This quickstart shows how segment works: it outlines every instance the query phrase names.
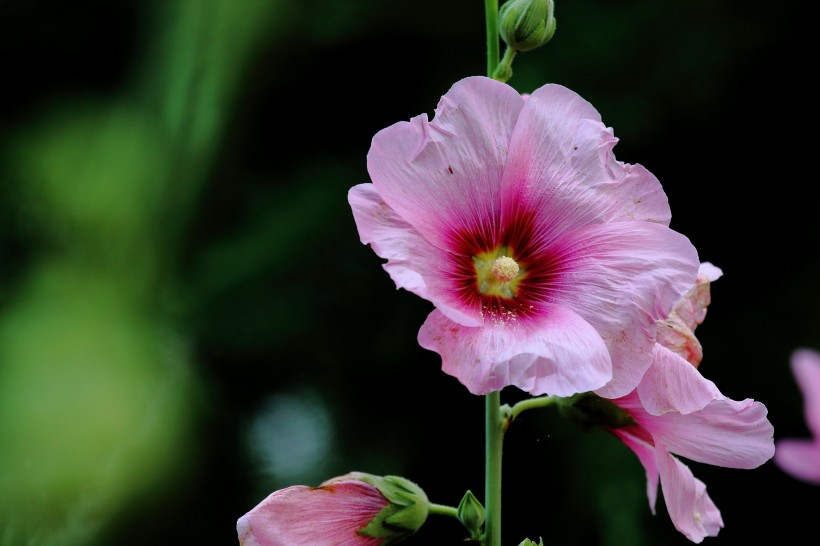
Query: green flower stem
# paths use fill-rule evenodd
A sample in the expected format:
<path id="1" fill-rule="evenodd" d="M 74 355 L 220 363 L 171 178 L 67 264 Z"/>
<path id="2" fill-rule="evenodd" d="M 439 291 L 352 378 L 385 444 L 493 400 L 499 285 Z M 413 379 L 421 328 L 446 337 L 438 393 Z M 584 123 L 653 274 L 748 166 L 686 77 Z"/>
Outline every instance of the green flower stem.
<path id="1" fill-rule="evenodd" d="M 429 508 L 429 513 L 433 514 L 446 516 L 458 519 L 458 513 L 457 508 L 449 506 L 434 503 L 430 503 Z"/>
<path id="2" fill-rule="evenodd" d="M 510 422 L 514 421 L 520 413 L 527 410 L 537 408 L 547 407 L 554 404 L 558 401 L 558 397 L 554 396 L 543 396 L 545 397 L 530 398 L 517 403 L 510 409 L 503 412 Z"/>
<path id="3" fill-rule="evenodd" d="M 501 461 L 503 437 L 503 431 L 500 408 L 500 392 L 496 391 L 486 395 L 485 400 L 485 505 L 486 515 L 483 546 L 501 546 Z M 498 0 L 485 0 L 485 9 L 487 52 L 487 77 L 493 77 L 499 63 Z"/>
<path id="4" fill-rule="evenodd" d="M 510 47 L 507 47 L 500 62 L 492 76 L 495 79 L 502 82 L 507 82 L 512 76 L 512 63 L 517 51 Z"/>
<path id="5" fill-rule="evenodd" d="M 498 15 L 499 11 L 498 6 L 498 0 L 485 0 L 485 14 L 486 26 L 487 48 L 487 76 L 492 78 L 499 63 L 499 57 L 500 53 L 499 42 Z"/>
<path id="6" fill-rule="evenodd" d="M 501 546 L 501 501 L 502 467 L 501 462 L 504 427 L 502 425 L 500 406 L 500 392 L 496 391 L 486 395 L 485 400 L 485 501 L 486 517 L 484 533 L 484 546 Z"/>

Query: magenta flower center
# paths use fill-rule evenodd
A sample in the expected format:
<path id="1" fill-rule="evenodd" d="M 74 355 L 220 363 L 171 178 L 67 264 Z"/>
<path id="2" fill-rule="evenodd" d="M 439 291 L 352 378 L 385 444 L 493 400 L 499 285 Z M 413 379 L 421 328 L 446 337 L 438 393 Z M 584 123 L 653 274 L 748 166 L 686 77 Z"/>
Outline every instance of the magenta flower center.
<path id="1" fill-rule="evenodd" d="M 460 300 L 470 307 L 477 306 L 483 317 L 496 326 L 510 326 L 539 315 L 541 303 L 553 301 L 557 283 L 562 273 L 564 259 L 562 255 L 533 242 L 533 216 L 518 212 L 507 216 L 507 222 L 494 220 L 482 229 L 458 231 L 453 233 L 458 254 L 454 258 L 453 278 L 456 291 Z"/>

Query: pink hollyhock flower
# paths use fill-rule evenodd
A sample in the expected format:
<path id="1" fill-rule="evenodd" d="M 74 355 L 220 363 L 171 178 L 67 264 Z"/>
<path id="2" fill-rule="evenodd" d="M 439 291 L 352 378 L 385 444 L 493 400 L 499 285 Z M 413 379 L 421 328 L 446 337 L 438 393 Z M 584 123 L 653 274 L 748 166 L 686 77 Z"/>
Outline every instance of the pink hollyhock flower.
<path id="1" fill-rule="evenodd" d="M 459 380 L 474 394 L 484 394 L 512 384 L 532 394 L 568 395 L 597 389 L 606 396 L 622 396 L 634 389 L 651 363 L 657 320 L 665 317 L 695 280 L 698 264 L 697 253 L 687 238 L 667 227 L 671 216 L 665 193 L 657 179 L 642 166 L 617 162 L 611 152 L 617 140 L 592 106 L 575 93 L 559 85 L 544 85 L 525 99 L 510 86 L 488 78 L 474 76 L 457 82 L 441 99 L 432 122 L 424 115 L 387 127 L 374 136 L 367 160 L 371 183 L 354 186 L 348 194 L 361 240 L 388 262 L 383 266 L 396 284 L 432 302 L 435 306 L 418 333 L 420 346 L 441 354 L 443 370 Z"/>
<path id="2" fill-rule="evenodd" d="M 414 533 L 426 520 L 429 504 L 423 491 L 416 485 L 403 478 L 392 476 L 380 477 L 358 472 L 354 472 L 326 481 L 316 488 L 298 485 L 274 492 L 236 522 L 240 546 L 386 546 Z"/>
<path id="3" fill-rule="evenodd" d="M 809 430 L 813 435 L 813 439 L 783 439 L 778 441 L 774 461 L 780 469 L 797 479 L 813 484 L 820 485 L 820 353 L 807 349 L 799 349 L 793 353 L 791 361 L 792 372 L 802 393 L 805 403 L 805 420 Z"/>
<path id="4" fill-rule="evenodd" d="M 704 319 L 709 299 L 709 284 L 723 273 L 717 268 L 705 262 L 701 267 L 696 284 L 675 307 L 668 317 L 660 322 L 658 340 L 669 342 L 669 347 L 657 342 L 652 352 L 652 364 L 635 391 L 625 396 L 611 400 L 625 415 L 612 408 L 616 418 L 609 417 L 606 427 L 637 455 L 647 474 L 647 493 L 651 510 L 654 515 L 658 484 L 663 488 L 664 498 L 671 519 L 676 528 L 693 542 L 700 542 L 707 536 L 716 536 L 723 523 L 720 513 L 706 492 L 705 486 L 673 453 L 698 462 L 732 468 L 746 469 L 757 468 L 774 455 L 773 428 L 768 420 L 766 406 L 750 399 L 735 401 L 723 396 L 714 384 L 703 377 L 693 364 L 699 363 L 701 358 L 700 345 L 694 336 L 694 328 Z M 665 329 L 672 331 L 668 336 L 659 334 Z"/>

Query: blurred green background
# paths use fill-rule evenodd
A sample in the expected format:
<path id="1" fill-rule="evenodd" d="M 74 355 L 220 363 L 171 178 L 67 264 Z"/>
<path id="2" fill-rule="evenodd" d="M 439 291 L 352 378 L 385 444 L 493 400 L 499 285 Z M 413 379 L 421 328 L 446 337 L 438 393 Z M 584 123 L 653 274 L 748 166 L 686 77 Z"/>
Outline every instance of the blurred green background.
<path id="1" fill-rule="evenodd" d="M 369 180 L 364 162 L 372 136 L 383 127 L 433 109 L 452 83 L 486 69 L 482 1 L 308 0 L 4 1 L 0 5 L 4 99 L 0 119 L 0 545 L 237 544 L 235 521 L 273 490 L 293 484 L 312 485 L 351 470 L 402 475 L 420 484 L 435 502 L 456 505 L 467 488 L 483 496 L 483 401 L 440 372 L 438 356 L 418 347 L 415 336 L 431 305 L 394 286 L 369 248 L 360 244 L 345 195 L 350 186 Z M 733 399 L 754 398 L 766 404 L 777 437 L 807 437 L 801 396 L 787 366 L 796 347 L 820 348 L 820 206 L 815 151 L 817 50 L 815 2 L 735 0 L 557 0 L 557 35 L 545 48 L 517 57 L 511 85 L 523 93 L 549 82 L 565 84 L 593 103 L 618 136 L 617 159 L 647 166 L 663 182 L 673 210 L 672 227 L 688 235 L 704 259 L 723 268 L 705 324 L 698 331 L 706 353 L 700 370 Z M 583 433 L 547 409 L 526 413 L 506 435 L 503 542 L 516 545 L 526 536 L 560 546 L 690 544 L 672 528 L 661 497 L 655 517 L 647 509 L 644 472 L 631 452 L 606 433 Z M 726 526 L 708 545 L 752 544 L 814 535 L 820 488 L 795 481 L 769 463 L 750 472 L 690 464 L 722 512 Z M 453 520 L 434 518 L 406 544 L 460 544 L 464 534 Z M 522 393 L 508 388 L 501 400 L 513 404 Z"/>

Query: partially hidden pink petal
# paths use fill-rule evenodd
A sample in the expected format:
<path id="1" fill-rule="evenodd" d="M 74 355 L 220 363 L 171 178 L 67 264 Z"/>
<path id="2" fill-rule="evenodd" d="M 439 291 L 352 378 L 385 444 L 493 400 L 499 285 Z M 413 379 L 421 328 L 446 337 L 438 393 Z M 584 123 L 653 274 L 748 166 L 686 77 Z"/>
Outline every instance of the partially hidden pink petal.
<path id="1" fill-rule="evenodd" d="M 704 378 L 694 366 L 677 354 L 656 343 L 652 353 L 652 364 L 639 384 L 637 391 L 644 409 L 652 415 L 661 415 L 671 412 L 686 414 L 701 410 L 714 400 L 722 396 L 714 383 Z"/>
<path id="2" fill-rule="evenodd" d="M 657 322 L 657 333 L 656 337 L 657 343 L 680 356 L 688 362 L 693 367 L 697 367 L 701 363 L 703 356 L 703 350 L 701 344 L 695 335 L 693 328 L 689 326 L 687 321 L 674 311 L 668 317 Z"/>
<path id="3" fill-rule="evenodd" d="M 695 461 L 724 467 L 746 469 L 756 468 L 770 459 L 774 455 L 773 427 L 767 417 L 767 409 L 762 403 L 751 400 L 735 401 L 721 396 L 701 410 L 684 415 L 673 412 L 658 416 L 633 414 L 637 421 L 651 432 L 657 443 L 661 443 L 671 452 Z"/>
<path id="4" fill-rule="evenodd" d="M 711 295 L 710 284 L 722 276 L 722 270 L 708 262 L 704 262 L 700 264 L 695 284 L 684 296 L 673 309 L 673 313 L 679 317 L 690 331 L 694 331 L 698 325 L 702 323 L 705 318 L 707 308 L 711 302 Z"/>
<path id="5" fill-rule="evenodd" d="M 615 222 L 608 224 L 590 226 L 564 234 L 548 245 L 549 253 L 561 256 L 561 270 L 557 272 L 550 294 L 557 302 L 569 306 L 596 328 L 606 343 L 612 357 L 613 379 L 596 393 L 607 398 L 620 397 L 635 389 L 651 363 L 651 350 L 655 343 L 656 321 L 667 314 L 672 307 L 694 283 L 698 265 L 697 252 L 686 237 L 662 225 L 649 222 Z"/>
<path id="6" fill-rule="evenodd" d="M 722 276 L 722 271 L 707 261 L 700 265 L 695 284 L 675 305 L 668 317 L 658 322 L 657 337 L 658 343 L 678 354 L 695 366 L 699 365 L 703 356 L 702 347 L 695 335 L 695 329 L 705 318 L 707 308 L 711 301 L 710 283 Z"/>
<path id="7" fill-rule="evenodd" d="M 723 270 L 709 262 L 704 262 L 700 264 L 699 271 L 699 276 L 703 276 L 708 282 L 713 282 L 723 276 Z"/>
<path id="8" fill-rule="evenodd" d="M 547 394 L 565 396 L 592 390 L 606 383 L 611 378 L 611 365 L 608 352 L 601 338 L 592 326 L 568 308 L 545 304 L 538 319 L 520 323 L 512 322 L 501 326 L 467 327 L 453 322 L 438 311 L 433 311 L 420 329 L 418 339 L 420 346 L 441 354 L 443 370 L 456 378 L 474 394 L 484 394 L 513 385 L 533 395 Z"/>
<path id="9" fill-rule="evenodd" d="M 501 180 L 511 134 L 524 100 L 512 87 L 486 77 L 469 77 L 457 82 L 441 99 L 431 122 L 425 114 L 385 128 L 374 136 L 367 158 L 368 172 L 379 193 L 391 207 L 429 241 L 445 250 L 454 250 L 454 234 L 490 231 L 497 228 L 501 199 Z"/>
<path id="10" fill-rule="evenodd" d="M 616 436 L 630 449 L 635 453 L 645 470 L 647 479 L 647 495 L 650 509 L 653 515 L 656 513 L 656 503 L 659 478 L 659 474 L 657 464 L 655 457 L 655 448 L 648 435 L 637 426 L 628 426 L 614 429 L 611 432 Z"/>
<path id="11" fill-rule="evenodd" d="M 803 395 L 806 424 L 815 437 L 820 438 L 820 353 L 807 349 L 798 349 L 793 354 L 791 364 L 793 374 Z"/>
<path id="12" fill-rule="evenodd" d="M 676 529 L 686 536 L 691 542 L 700 543 L 707 536 L 717 536 L 720 530 L 724 525 L 720 512 L 706 492 L 706 487 L 703 482 L 695 478 L 690 469 L 679 460 L 663 450 L 661 446 L 657 446 L 657 456 L 661 485 L 667 510 Z"/>
<path id="13" fill-rule="evenodd" d="M 389 503 L 374 486 L 358 481 L 352 480 L 345 482 L 338 482 L 315 488 L 304 486 L 293 486 L 272 493 L 252 510 L 238 520 L 237 530 L 241 546 L 378 546 L 384 539 L 363 536 L 357 532 L 367 525 Z"/>
<path id="14" fill-rule="evenodd" d="M 481 324 L 480 309 L 468 309 L 462 302 L 452 297 L 447 282 L 452 265 L 450 256 L 426 240 L 409 224 L 402 219 L 381 197 L 373 184 L 360 184 L 350 189 L 348 196 L 362 243 L 371 245 L 377 255 L 388 260 L 384 267 L 399 288 L 403 288 L 431 302 L 451 319 L 464 325 L 475 326 Z"/>
<path id="15" fill-rule="evenodd" d="M 643 167 L 616 162 L 612 150 L 618 140 L 602 122 L 599 114 L 591 104 L 572 91 L 559 85 L 549 84 L 532 93 L 521 112 L 513 133 L 504 180 L 505 191 L 511 200 L 539 213 L 538 223 L 549 226 L 557 232 L 595 223 L 629 220 L 650 221 L 668 225 L 671 215 L 666 195 L 657 179 Z"/>
<path id="16" fill-rule="evenodd" d="M 774 461 L 779 468 L 793 477 L 811 484 L 820 485 L 820 441 L 816 440 L 811 441 L 807 440 L 785 439 L 777 441 Z"/>

